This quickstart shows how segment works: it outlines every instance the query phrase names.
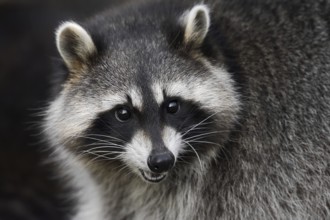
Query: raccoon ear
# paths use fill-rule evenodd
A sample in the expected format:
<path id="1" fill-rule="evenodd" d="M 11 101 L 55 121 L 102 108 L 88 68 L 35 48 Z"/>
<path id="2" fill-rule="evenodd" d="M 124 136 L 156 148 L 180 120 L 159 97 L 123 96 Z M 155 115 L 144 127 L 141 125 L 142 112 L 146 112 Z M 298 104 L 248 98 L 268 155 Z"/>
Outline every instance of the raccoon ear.
<path id="1" fill-rule="evenodd" d="M 206 36 L 209 29 L 210 23 L 209 8 L 205 5 L 201 4 L 199 5 L 195 5 L 192 9 L 185 13 L 183 15 L 181 19 L 182 22 L 184 27 L 184 43 L 187 44 L 191 44 L 196 47 L 200 46 L 203 42 Z"/>
<path id="2" fill-rule="evenodd" d="M 56 33 L 56 42 L 57 48 L 61 56 L 65 62 L 70 71 L 76 71 L 84 67 L 88 62 L 92 55 L 96 54 L 97 50 L 93 41 L 91 37 L 86 30 L 76 23 L 71 21 L 63 23 L 57 30 Z"/>

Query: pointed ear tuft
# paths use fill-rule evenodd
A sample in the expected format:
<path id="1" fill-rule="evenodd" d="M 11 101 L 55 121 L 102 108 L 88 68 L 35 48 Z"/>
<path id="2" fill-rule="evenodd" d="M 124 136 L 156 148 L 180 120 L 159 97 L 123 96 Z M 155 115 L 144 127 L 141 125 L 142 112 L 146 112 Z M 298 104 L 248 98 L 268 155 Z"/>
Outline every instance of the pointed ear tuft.
<path id="1" fill-rule="evenodd" d="M 199 5 L 195 5 L 192 9 L 185 13 L 184 14 L 181 19 L 184 27 L 184 43 L 186 44 L 190 44 L 196 47 L 200 46 L 203 42 L 206 36 L 209 29 L 210 23 L 209 8 L 205 5 L 201 4 Z"/>
<path id="2" fill-rule="evenodd" d="M 65 22 L 57 29 L 56 34 L 56 42 L 57 48 L 61 56 L 65 62 L 68 68 L 72 71 L 76 71 L 82 68 L 89 60 L 92 56 L 96 54 L 97 50 L 93 41 L 91 37 L 86 30 L 76 23 L 74 22 Z"/>

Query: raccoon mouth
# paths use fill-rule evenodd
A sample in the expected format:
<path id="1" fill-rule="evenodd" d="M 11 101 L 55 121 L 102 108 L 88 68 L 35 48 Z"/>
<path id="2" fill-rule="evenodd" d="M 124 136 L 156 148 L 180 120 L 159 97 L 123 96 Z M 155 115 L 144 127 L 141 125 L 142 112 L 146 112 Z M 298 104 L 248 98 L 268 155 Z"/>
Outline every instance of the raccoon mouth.
<path id="1" fill-rule="evenodd" d="M 140 170 L 141 173 L 144 179 L 149 182 L 156 183 L 160 182 L 161 181 L 166 177 L 166 173 L 160 174 L 154 173 L 147 171 Z"/>

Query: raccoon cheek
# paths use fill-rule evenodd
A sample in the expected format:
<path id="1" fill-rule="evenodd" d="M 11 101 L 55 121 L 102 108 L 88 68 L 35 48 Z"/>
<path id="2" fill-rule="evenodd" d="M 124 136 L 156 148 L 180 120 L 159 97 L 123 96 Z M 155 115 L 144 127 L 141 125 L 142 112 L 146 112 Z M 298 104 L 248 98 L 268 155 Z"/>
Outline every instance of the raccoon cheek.
<path id="1" fill-rule="evenodd" d="M 76 23 L 74 22 L 65 22 L 57 29 L 56 36 L 56 40 L 57 48 L 61 56 L 66 64 L 68 68 L 71 72 L 79 72 L 89 61 L 91 57 L 97 53 L 96 47 L 91 37 L 86 30 Z"/>
<path id="2" fill-rule="evenodd" d="M 196 5 L 189 11 L 183 14 L 181 18 L 181 22 L 184 27 L 184 42 L 186 45 L 190 45 L 194 47 L 199 47 L 203 42 L 208 32 L 210 24 L 210 20 L 209 11 L 208 7 L 205 5 Z"/>

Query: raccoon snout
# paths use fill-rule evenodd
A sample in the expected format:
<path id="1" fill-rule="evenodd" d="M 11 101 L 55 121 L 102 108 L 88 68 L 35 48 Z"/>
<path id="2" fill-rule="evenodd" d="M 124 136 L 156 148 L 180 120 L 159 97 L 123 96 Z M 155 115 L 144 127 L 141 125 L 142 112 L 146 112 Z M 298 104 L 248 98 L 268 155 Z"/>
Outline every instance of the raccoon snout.
<path id="1" fill-rule="evenodd" d="M 147 163 L 150 170 L 155 173 L 160 173 L 165 172 L 169 170 L 173 167 L 175 160 L 175 158 L 172 152 L 168 151 L 164 152 L 152 152 L 148 158 L 148 159 Z"/>

